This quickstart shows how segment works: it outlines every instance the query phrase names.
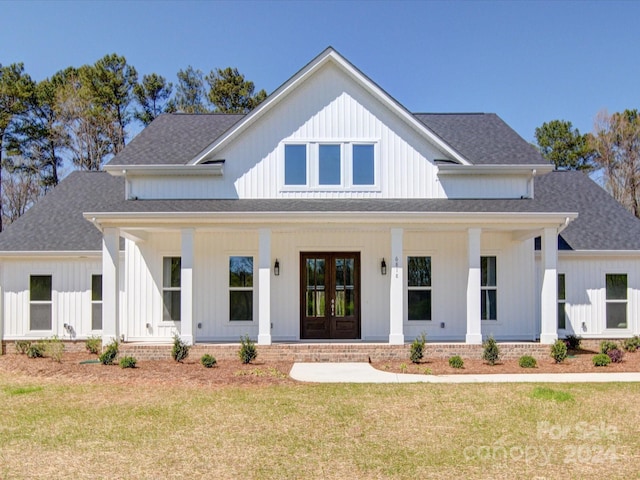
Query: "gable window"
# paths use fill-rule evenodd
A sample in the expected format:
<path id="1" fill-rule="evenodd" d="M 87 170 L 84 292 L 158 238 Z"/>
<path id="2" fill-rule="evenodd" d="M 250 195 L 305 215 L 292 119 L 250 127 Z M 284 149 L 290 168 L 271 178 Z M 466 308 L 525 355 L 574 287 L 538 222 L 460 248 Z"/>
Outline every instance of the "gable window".
<path id="1" fill-rule="evenodd" d="M 102 330 L 102 275 L 91 275 L 91 314 L 92 330 Z"/>
<path id="2" fill-rule="evenodd" d="M 618 329 L 627 328 L 627 274 L 606 274 L 606 329 Z"/>
<path id="3" fill-rule="evenodd" d="M 353 185 L 375 185 L 375 169 L 374 148 L 374 144 L 354 144 L 352 150 L 352 181 Z"/>
<path id="4" fill-rule="evenodd" d="M 231 256 L 229 263 L 229 317 L 230 321 L 253 321 L 253 257 L 249 256 Z"/>
<path id="5" fill-rule="evenodd" d="M 557 313 L 558 329 L 566 329 L 566 302 L 565 279 L 565 274 L 558 274 L 557 285 L 557 293 L 558 311 Z"/>
<path id="6" fill-rule="evenodd" d="M 30 278 L 30 330 L 52 330 L 52 275 L 32 275 Z"/>
<path id="7" fill-rule="evenodd" d="M 307 149 L 306 145 L 285 145 L 285 185 L 307 185 Z"/>
<path id="8" fill-rule="evenodd" d="M 163 257 L 163 321 L 180 321 L 181 301 L 181 257 Z"/>
<path id="9" fill-rule="evenodd" d="M 424 257 L 408 257 L 407 262 L 408 272 L 407 276 L 408 298 L 408 320 L 412 321 L 417 320 L 432 320 L 432 298 L 431 289 L 432 285 L 431 266 L 431 257 L 426 256 Z"/>
<path id="10" fill-rule="evenodd" d="M 319 178 L 319 185 L 341 185 L 341 173 L 342 169 L 341 164 L 341 145 L 335 145 L 321 144 L 319 147 L 318 156 Z"/>
<path id="11" fill-rule="evenodd" d="M 497 279 L 496 256 L 483 256 L 481 259 L 481 320 L 497 320 Z"/>

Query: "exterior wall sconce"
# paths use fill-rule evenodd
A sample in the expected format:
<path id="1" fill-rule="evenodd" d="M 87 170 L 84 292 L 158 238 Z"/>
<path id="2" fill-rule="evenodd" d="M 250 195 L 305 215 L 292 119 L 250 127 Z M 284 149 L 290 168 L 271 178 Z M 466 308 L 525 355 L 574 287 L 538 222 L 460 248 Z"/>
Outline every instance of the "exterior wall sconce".
<path id="1" fill-rule="evenodd" d="M 275 260 L 274 269 L 274 274 L 275 276 L 279 276 L 280 274 L 280 267 L 279 260 L 277 259 Z"/>
<path id="2" fill-rule="evenodd" d="M 387 273 L 387 267 L 384 257 L 381 262 L 381 273 L 382 275 L 386 275 Z"/>

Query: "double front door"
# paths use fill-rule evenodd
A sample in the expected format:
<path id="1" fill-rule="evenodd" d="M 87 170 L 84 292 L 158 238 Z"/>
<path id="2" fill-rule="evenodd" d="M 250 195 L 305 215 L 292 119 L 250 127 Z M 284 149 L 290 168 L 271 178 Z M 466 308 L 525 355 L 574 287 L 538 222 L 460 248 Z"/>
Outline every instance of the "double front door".
<path id="1" fill-rule="evenodd" d="M 301 339 L 360 339 L 360 253 L 323 253 L 301 253 L 301 286 L 300 290 L 301 320 Z"/>

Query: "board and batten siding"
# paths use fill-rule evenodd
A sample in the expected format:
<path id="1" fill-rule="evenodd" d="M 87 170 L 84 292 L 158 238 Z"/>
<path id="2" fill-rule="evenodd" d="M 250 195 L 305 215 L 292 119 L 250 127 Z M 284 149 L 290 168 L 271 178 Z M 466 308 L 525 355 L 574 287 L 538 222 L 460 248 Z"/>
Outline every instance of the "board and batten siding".
<path id="1" fill-rule="evenodd" d="M 101 333 L 91 330 L 91 275 L 101 274 L 102 264 L 99 256 L 89 258 L 79 259 L 64 258 L 46 259 L 7 259 L 3 260 L 1 272 L 3 289 L 2 294 L 3 333 L 2 338 L 8 340 L 49 337 L 56 335 L 62 339 L 82 339 Z M 52 331 L 30 331 L 30 294 L 29 287 L 31 275 L 52 275 Z M 120 290 L 121 306 L 124 299 L 123 282 L 121 282 Z M 73 334 L 64 329 L 64 324 L 71 325 Z"/>
<path id="2" fill-rule="evenodd" d="M 559 252 L 557 273 L 565 275 L 566 300 L 565 304 L 567 323 L 567 329 L 558 331 L 560 337 L 573 333 L 586 338 L 618 338 L 640 333 L 640 257 L 616 257 L 611 255 L 599 256 L 594 252 L 593 256 L 577 255 Z M 627 274 L 627 313 L 628 329 L 606 329 L 606 274 Z M 541 278 L 540 255 L 536 257 L 536 275 L 538 291 L 541 287 Z M 537 317 L 539 323 L 540 313 L 538 304 Z"/>

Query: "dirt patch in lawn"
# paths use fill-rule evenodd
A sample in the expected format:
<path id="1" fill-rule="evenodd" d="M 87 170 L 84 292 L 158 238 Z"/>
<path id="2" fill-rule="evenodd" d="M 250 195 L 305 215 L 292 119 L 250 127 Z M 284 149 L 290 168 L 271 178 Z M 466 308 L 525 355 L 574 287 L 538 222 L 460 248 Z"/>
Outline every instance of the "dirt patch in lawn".
<path id="1" fill-rule="evenodd" d="M 640 352 L 625 352 L 622 363 L 612 363 L 605 367 L 595 367 L 592 362 L 592 358 L 597 352 L 589 350 L 569 351 L 569 357 L 561 363 L 556 363 L 551 357 L 537 361 L 537 366 L 533 368 L 521 368 L 517 359 L 509 360 L 502 360 L 492 366 L 480 359 L 464 359 L 464 368 L 458 369 L 449 366 L 448 359 L 444 358 L 430 358 L 426 356 L 419 364 L 414 364 L 409 361 L 374 362 L 374 367 L 381 370 L 397 373 L 433 374 L 437 375 L 448 374 L 494 374 L 515 373 L 519 374 L 540 373 L 583 373 L 632 372 L 640 372 Z"/>
<path id="2" fill-rule="evenodd" d="M 159 360 L 139 361 L 134 369 L 124 369 L 117 365 L 106 366 L 99 363 L 82 363 L 96 360 L 98 356 L 80 352 L 65 352 L 60 363 L 48 358 L 29 358 L 25 355 L 11 354 L 0 356 L 0 373 L 9 373 L 44 379 L 51 379 L 58 382 L 85 383 L 102 383 L 128 385 L 184 385 L 220 387 L 232 385 L 252 385 L 263 386 L 295 383 L 288 375 L 293 362 L 262 362 L 258 359 L 252 364 L 243 364 L 239 361 L 221 361 L 214 368 L 205 368 L 199 362 L 199 358 L 187 358 L 182 364 L 171 360 Z"/>

